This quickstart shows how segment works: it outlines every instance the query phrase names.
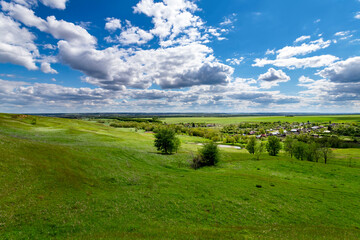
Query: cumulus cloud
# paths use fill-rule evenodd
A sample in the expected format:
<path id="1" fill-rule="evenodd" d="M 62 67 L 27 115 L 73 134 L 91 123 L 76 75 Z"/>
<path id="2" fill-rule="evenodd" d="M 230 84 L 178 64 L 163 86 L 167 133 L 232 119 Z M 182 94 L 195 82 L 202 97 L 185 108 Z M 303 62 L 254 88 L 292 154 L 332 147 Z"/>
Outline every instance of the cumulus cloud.
<path id="1" fill-rule="evenodd" d="M 120 19 L 117 19 L 112 17 L 110 18 L 106 18 L 106 20 L 105 29 L 109 31 L 116 31 L 117 29 L 121 29 L 121 23 Z"/>
<path id="2" fill-rule="evenodd" d="M 200 39 L 206 40 L 208 38 L 201 35 L 198 30 L 203 24 L 200 18 L 191 14 L 198 9 L 195 4 L 189 1 L 181 0 L 171 0 L 155 3 L 151 0 L 139 2 L 134 9 L 135 12 L 142 13 L 152 17 L 155 26 L 149 33 L 137 27 L 132 26 L 129 21 L 117 39 L 121 43 L 125 45 L 135 43 L 139 44 L 146 43 L 155 35 L 159 36 L 163 40 L 181 43 L 180 45 L 167 44 L 167 47 L 146 50 L 140 49 L 123 49 L 116 46 L 101 50 L 97 50 L 97 40 L 82 27 L 63 20 L 57 20 L 54 16 L 50 16 L 45 19 L 36 16 L 32 10 L 18 4 L 1 2 L 3 9 L 11 16 L 29 27 L 35 27 L 42 31 L 50 34 L 59 41 L 57 45 L 59 52 L 59 60 L 63 63 L 86 74 L 85 81 L 106 89 L 121 90 L 127 87 L 142 88 L 148 88 L 154 83 L 164 88 L 177 88 L 208 84 L 227 84 L 230 80 L 234 69 L 218 62 L 213 54 L 212 49 L 196 41 Z M 55 71 L 50 70 L 48 65 L 44 64 L 43 70 L 50 73 Z M 161 31 L 166 29 L 166 33 Z"/>
<path id="3" fill-rule="evenodd" d="M 354 57 L 352 58 L 348 58 L 348 59 L 344 61 L 340 61 L 333 64 L 318 73 L 322 78 L 327 78 L 333 82 L 343 83 L 360 82 L 360 57 Z"/>
<path id="4" fill-rule="evenodd" d="M 290 80 L 290 77 L 287 75 L 281 70 L 276 70 L 272 68 L 270 68 L 266 73 L 262 74 L 258 77 L 258 81 L 262 82 L 261 83 L 261 87 L 267 89 L 271 88 L 272 87 L 277 86 L 282 82 L 286 82 Z"/>
<path id="5" fill-rule="evenodd" d="M 58 72 L 54 69 L 51 67 L 50 63 L 44 62 L 41 64 L 41 71 L 45 73 L 57 74 Z"/>
<path id="6" fill-rule="evenodd" d="M 5 11 L 12 17 L 17 20 L 21 22 L 25 25 L 29 27 L 35 27 L 44 32 L 51 34 L 54 38 L 59 39 L 63 39 L 74 44 L 80 45 L 89 44 L 96 44 L 96 38 L 89 34 L 85 29 L 80 26 L 74 24 L 63 20 L 57 20 L 54 16 L 50 16 L 45 20 L 35 15 L 34 11 L 23 6 L 22 5 L 1 1 L 1 5 L 4 12 Z"/>
<path id="7" fill-rule="evenodd" d="M 109 37 L 105 39 L 109 42 L 118 42 L 124 45 L 128 45 L 132 44 L 141 45 L 146 43 L 155 37 L 150 33 L 138 27 L 134 26 L 128 21 L 126 21 L 127 23 L 127 27 L 122 31 L 120 35 L 115 37 L 115 39 Z"/>
<path id="8" fill-rule="evenodd" d="M 66 7 L 66 2 L 69 0 L 40 0 L 40 2 L 44 4 L 46 6 L 53 8 L 64 10 Z"/>
<path id="9" fill-rule="evenodd" d="M 182 31 L 189 27 L 199 27 L 203 25 L 202 20 L 198 16 L 192 15 L 198 8 L 196 4 L 190 1 L 186 0 L 165 0 L 162 2 L 155 2 L 152 0 L 141 0 L 134 8 L 134 13 L 142 13 L 152 18 L 153 23 L 154 27 L 151 31 L 151 33 L 158 36 L 162 39 L 169 37 L 172 39 L 179 35 Z"/>
<path id="10" fill-rule="evenodd" d="M 123 52 L 121 60 L 119 57 L 119 50 L 114 50 L 112 58 L 110 54 L 104 55 L 105 59 L 104 58 L 102 68 L 106 74 L 108 69 L 115 69 L 109 77 L 105 78 L 89 78 L 86 80 L 90 83 L 107 88 L 118 87 L 123 85 L 144 88 L 148 88 L 153 82 L 164 88 L 174 88 L 205 84 L 223 84 L 228 82 L 233 71 L 231 67 L 213 61 L 212 49 L 200 44 L 194 43 L 184 46 L 180 46 L 161 49 L 131 51 Z M 86 67 L 90 64 L 85 62 L 81 63 Z M 99 66 L 99 63 L 94 64 Z M 94 70 L 89 67 L 89 70 Z"/>
<path id="11" fill-rule="evenodd" d="M 26 29 L 21 27 L 19 24 L 9 17 L 4 15 L 3 13 L 0 13 L 0 62 L 5 63 L 10 63 L 23 66 L 30 70 L 35 70 L 39 68 L 36 65 L 36 58 L 39 57 L 39 52 L 34 42 L 35 36 Z"/>
<path id="12" fill-rule="evenodd" d="M 302 83 L 300 84 L 305 83 L 311 83 L 315 81 L 316 80 L 314 80 L 310 78 L 305 76 L 301 76 L 299 79 L 299 83 Z"/>

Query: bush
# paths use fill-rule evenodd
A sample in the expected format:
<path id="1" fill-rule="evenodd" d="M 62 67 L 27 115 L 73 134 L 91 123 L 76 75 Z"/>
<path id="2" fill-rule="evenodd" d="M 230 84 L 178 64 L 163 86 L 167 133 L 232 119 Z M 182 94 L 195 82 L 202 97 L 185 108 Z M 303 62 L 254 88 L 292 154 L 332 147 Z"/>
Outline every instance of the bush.
<path id="1" fill-rule="evenodd" d="M 193 158 L 191 165 L 191 167 L 195 169 L 205 166 L 212 166 L 217 164 L 220 158 L 219 154 L 219 150 L 216 144 L 212 142 L 206 144 L 200 149 L 198 154 Z"/>
<path id="2" fill-rule="evenodd" d="M 155 135 L 155 140 L 154 144 L 158 151 L 162 151 L 161 152 L 166 154 L 170 154 L 177 151 L 180 146 L 180 140 L 176 137 L 175 132 L 175 131 L 171 129 L 163 128 L 164 129 L 160 129 Z"/>
<path id="3" fill-rule="evenodd" d="M 266 148 L 270 156 L 276 156 L 279 152 L 281 149 L 281 144 L 279 138 L 278 138 L 275 136 L 270 136 L 266 145 Z"/>

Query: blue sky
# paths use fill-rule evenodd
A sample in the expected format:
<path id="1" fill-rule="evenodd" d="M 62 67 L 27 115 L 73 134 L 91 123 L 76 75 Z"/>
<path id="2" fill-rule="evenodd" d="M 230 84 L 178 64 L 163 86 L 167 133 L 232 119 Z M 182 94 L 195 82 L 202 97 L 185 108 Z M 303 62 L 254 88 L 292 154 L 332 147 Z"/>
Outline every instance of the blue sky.
<path id="1" fill-rule="evenodd" d="M 213 0 L 128 0 L 124 1 L 64 0 L 0 0 L 0 112 L 218 112 L 308 112 L 341 113 L 360 112 L 360 4 L 360 0 L 308 0 L 296 1 L 274 0 L 226 0 L 221 2 Z"/>

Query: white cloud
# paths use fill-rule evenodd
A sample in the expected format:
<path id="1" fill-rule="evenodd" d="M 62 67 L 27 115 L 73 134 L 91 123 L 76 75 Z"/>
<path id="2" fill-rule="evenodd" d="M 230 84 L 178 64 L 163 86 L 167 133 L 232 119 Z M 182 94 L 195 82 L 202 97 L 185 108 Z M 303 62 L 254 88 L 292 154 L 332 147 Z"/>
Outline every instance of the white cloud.
<path id="1" fill-rule="evenodd" d="M 311 83 L 315 81 L 316 80 L 310 79 L 310 78 L 305 76 L 301 76 L 299 79 L 299 83 Z"/>
<path id="2" fill-rule="evenodd" d="M 196 4 L 187 0 L 165 0 L 162 2 L 156 2 L 155 4 L 153 0 L 141 0 L 134 8 L 134 13 L 142 13 L 152 18 L 152 20 L 154 27 L 150 32 L 160 38 L 161 41 L 172 40 L 176 37 L 186 29 L 189 28 L 193 28 L 197 29 L 203 27 L 203 23 L 201 19 L 197 16 L 192 14 L 199 9 Z"/>
<path id="3" fill-rule="evenodd" d="M 0 13 L 0 62 L 5 63 L 10 63 L 23 66 L 30 70 L 35 70 L 39 68 L 36 65 L 36 58 L 39 57 L 39 53 L 34 41 L 36 37 L 25 28 L 21 28 L 19 24 L 11 19 L 10 17 L 6 16 L 2 13 Z"/>
<path id="4" fill-rule="evenodd" d="M 118 19 L 111 17 L 113 18 L 106 18 L 106 20 L 105 29 L 109 31 L 116 31 L 117 29 L 121 29 L 121 23 L 120 19 Z"/>
<path id="5" fill-rule="evenodd" d="M 255 63 L 251 65 L 253 66 L 262 67 L 266 65 L 273 65 L 279 67 L 286 67 L 290 69 L 297 68 L 316 68 L 320 67 L 327 66 L 339 59 L 335 56 L 329 55 L 325 55 L 315 56 L 304 58 L 297 58 L 293 56 L 304 55 L 329 47 L 331 42 L 330 40 L 324 41 L 321 37 L 320 39 L 306 43 L 304 43 L 299 46 L 287 46 L 283 48 L 276 51 L 276 59 L 272 60 L 265 58 L 260 59 L 260 58 L 255 59 Z M 266 55 L 274 53 L 274 50 L 267 50 Z"/>
<path id="6" fill-rule="evenodd" d="M 58 9 L 64 10 L 66 7 L 66 3 L 70 0 L 39 0 L 41 3 L 48 7 Z M 38 5 L 38 0 L 13 0 L 13 2 L 15 2 L 24 6 L 28 8 L 35 7 Z"/>
<path id="7" fill-rule="evenodd" d="M 302 36 L 298 38 L 294 41 L 296 43 L 304 41 L 311 38 L 309 37 L 311 36 Z"/>
<path id="8" fill-rule="evenodd" d="M 349 34 L 351 32 L 349 31 L 341 31 L 334 34 L 336 36 L 344 36 Z"/>
<path id="9" fill-rule="evenodd" d="M 50 63 L 44 62 L 41 64 L 41 71 L 45 73 L 57 74 L 58 72 L 51 67 Z"/>
<path id="10" fill-rule="evenodd" d="M 46 6 L 53 8 L 64 10 L 66 7 L 66 2 L 69 0 L 40 0 L 40 2 L 44 4 Z"/>
<path id="11" fill-rule="evenodd" d="M 309 44 L 305 43 L 299 46 L 287 46 L 281 49 L 276 51 L 278 55 L 277 54 L 277 59 L 281 59 L 288 58 L 299 55 L 305 55 L 315 51 L 329 47 L 331 42 L 330 40 L 324 42 L 322 38 L 319 39 L 311 42 Z"/>
<path id="12" fill-rule="evenodd" d="M 130 22 L 128 20 L 127 23 L 127 27 L 121 33 L 121 34 L 114 39 L 110 38 L 106 38 L 108 42 L 119 42 L 124 45 L 128 45 L 133 44 L 141 45 L 146 43 L 152 39 L 153 39 L 153 35 L 147 31 L 143 30 L 138 27 L 132 26 Z"/>
<path id="13" fill-rule="evenodd" d="M 270 68 L 266 73 L 262 74 L 258 77 L 258 81 L 260 81 L 261 87 L 262 88 L 268 89 L 272 87 L 277 86 L 282 82 L 288 82 L 290 79 L 291 78 L 287 75 L 281 70 L 276 70 L 272 68 Z"/>
<path id="14" fill-rule="evenodd" d="M 345 40 L 354 36 L 351 34 L 351 31 L 341 31 L 336 33 L 335 32 L 334 36 L 340 37 L 340 40 Z"/>
<path id="15" fill-rule="evenodd" d="M 356 19 L 360 19 L 360 12 L 357 12 L 355 16 L 353 17 Z"/>
<path id="16" fill-rule="evenodd" d="M 36 27 L 41 31 L 51 34 L 54 38 L 58 39 L 59 59 L 73 68 L 79 70 L 89 77 L 85 78 L 87 82 L 108 89 L 125 89 L 126 87 L 147 88 L 155 83 L 164 88 L 175 88 L 206 84 L 225 84 L 230 81 L 234 69 L 218 62 L 213 55 L 211 48 L 198 43 L 196 39 L 200 37 L 196 28 L 188 26 L 200 27 L 202 23 L 199 17 L 191 15 L 189 11 L 194 11 L 198 8 L 191 2 L 182 0 L 174 1 L 167 0 L 163 3 L 155 3 L 151 1 L 141 1 L 135 8 L 136 13 L 140 11 L 152 17 L 156 27 L 150 32 L 156 34 L 164 25 L 171 24 L 169 40 L 184 31 L 188 37 L 184 40 L 180 36 L 181 46 L 146 50 L 136 49 L 121 49 L 117 47 L 111 47 L 101 50 L 96 50 L 96 39 L 83 28 L 72 23 L 57 19 L 52 15 L 45 20 L 35 16 L 34 12 L 20 5 L 4 3 L 6 11 L 12 16 L 26 25 Z M 137 42 L 145 43 L 153 36 L 138 28 L 127 24 L 127 29 L 121 33 L 118 39 L 122 44 L 129 44 Z M 172 41 L 179 41 L 175 37 Z M 181 14 L 180 18 L 175 14 Z"/>
<path id="17" fill-rule="evenodd" d="M 333 82 L 343 83 L 360 82 L 360 57 L 354 57 L 352 58 L 348 58 L 348 59 L 344 61 L 340 61 L 333 64 L 318 73 L 322 78 L 327 78 Z"/>
<path id="18" fill-rule="evenodd" d="M 244 58 L 245 57 L 242 57 L 238 58 L 234 58 L 226 59 L 226 63 L 227 62 L 232 65 L 239 65 L 243 62 Z"/>
<path id="19" fill-rule="evenodd" d="M 290 69 L 297 68 L 317 68 L 327 66 L 338 60 L 339 58 L 332 55 L 319 55 L 321 56 L 316 56 L 304 58 L 290 58 L 280 59 L 270 60 L 266 58 L 260 59 L 259 58 L 255 59 L 255 63 L 251 65 L 253 66 L 262 67 L 266 65 L 273 65 L 279 67 L 286 67 Z"/>
<path id="20" fill-rule="evenodd" d="M 264 54 L 267 55 L 274 55 L 275 54 L 275 50 L 273 49 L 274 50 L 267 49 L 266 53 Z"/>
<path id="21" fill-rule="evenodd" d="M 54 50 L 58 47 L 57 46 L 50 44 L 44 44 L 43 47 L 45 49 Z"/>
<path id="22" fill-rule="evenodd" d="M 18 4 L 8 3 L 1 0 L 1 4 L 3 11 L 7 11 L 10 16 L 24 24 L 29 27 L 35 27 L 44 32 L 49 33 L 56 39 L 63 39 L 72 43 L 72 44 L 83 45 L 81 46 L 88 44 L 92 45 L 96 43 L 96 38 L 92 36 L 83 28 L 79 26 L 72 23 L 61 20 L 57 20 L 54 16 L 50 16 L 45 20 L 41 18 L 36 16 L 33 11 L 25 7 Z"/>
<path id="23" fill-rule="evenodd" d="M 219 24 L 223 26 L 224 25 L 230 25 L 234 22 L 229 18 L 225 18 L 224 21 L 223 21 Z"/>

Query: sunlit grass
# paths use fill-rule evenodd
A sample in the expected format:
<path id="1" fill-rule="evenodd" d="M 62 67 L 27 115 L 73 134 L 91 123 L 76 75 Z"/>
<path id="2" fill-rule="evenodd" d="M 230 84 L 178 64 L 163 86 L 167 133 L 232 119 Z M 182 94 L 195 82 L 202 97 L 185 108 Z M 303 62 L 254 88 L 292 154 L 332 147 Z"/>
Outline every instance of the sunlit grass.
<path id="1" fill-rule="evenodd" d="M 221 149 L 222 159 L 218 166 L 192 170 L 189 165 L 192 155 L 200 146 L 192 143 L 207 141 L 198 137 L 180 136 L 183 144 L 178 153 L 173 155 L 161 155 L 154 150 L 152 134 L 132 129 L 119 129 L 85 121 L 38 117 L 36 126 L 26 119 L 15 118 L 10 115 L 0 114 L 0 239 L 184 239 L 357 239 L 360 233 L 360 215 L 356 213 L 360 206 L 360 189 L 359 168 L 348 165 L 347 158 L 352 157 L 354 162 L 359 163 L 359 149 L 340 149 L 334 151 L 334 159 L 327 164 L 293 160 L 283 153 L 276 157 L 271 157 L 264 153 L 260 161 L 253 160 L 246 150 Z"/>

